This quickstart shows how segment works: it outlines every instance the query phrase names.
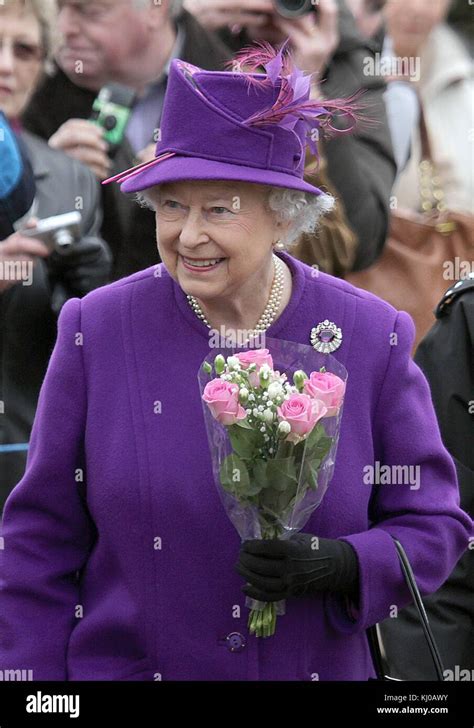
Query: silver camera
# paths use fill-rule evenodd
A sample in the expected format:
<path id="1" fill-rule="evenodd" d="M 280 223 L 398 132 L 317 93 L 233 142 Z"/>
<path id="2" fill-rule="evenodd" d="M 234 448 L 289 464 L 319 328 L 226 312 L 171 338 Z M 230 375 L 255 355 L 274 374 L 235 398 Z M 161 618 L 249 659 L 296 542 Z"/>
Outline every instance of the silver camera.
<path id="1" fill-rule="evenodd" d="M 62 254 L 67 254 L 70 249 L 80 239 L 80 224 L 83 216 L 77 211 L 67 213 L 39 220 L 35 228 L 20 229 L 22 236 L 38 239 L 45 243 L 51 251 L 55 250 Z"/>

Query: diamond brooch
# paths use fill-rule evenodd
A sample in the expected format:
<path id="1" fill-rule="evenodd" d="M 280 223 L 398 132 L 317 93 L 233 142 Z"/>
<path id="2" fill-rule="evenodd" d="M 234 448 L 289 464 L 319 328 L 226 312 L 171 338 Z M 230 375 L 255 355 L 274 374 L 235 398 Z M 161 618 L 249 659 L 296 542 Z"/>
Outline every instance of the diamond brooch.
<path id="1" fill-rule="evenodd" d="M 319 353 L 328 354 L 334 352 L 339 348 L 342 342 L 342 333 L 340 328 L 336 326 L 336 324 L 326 319 L 311 330 L 311 344 Z"/>

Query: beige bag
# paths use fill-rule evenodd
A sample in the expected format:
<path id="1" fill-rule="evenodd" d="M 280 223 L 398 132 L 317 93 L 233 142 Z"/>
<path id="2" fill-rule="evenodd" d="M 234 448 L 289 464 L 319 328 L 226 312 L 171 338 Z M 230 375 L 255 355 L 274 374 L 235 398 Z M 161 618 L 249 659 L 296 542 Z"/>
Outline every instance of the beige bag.
<path id="1" fill-rule="evenodd" d="M 420 189 L 424 212 L 408 211 L 398 211 L 392 213 L 388 238 L 380 258 L 368 269 L 348 274 L 345 278 L 354 285 L 369 291 L 391 303 L 395 308 L 407 311 L 414 319 L 416 330 L 414 349 L 435 322 L 433 311 L 447 288 L 458 278 L 466 277 L 468 272 L 463 268 L 471 265 L 474 253 L 474 216 L 466 213 L 445 210 L 443 190 L 437 184 L 426 125 L 422 111 L 420 117 L 420 131 L 422 155 L 420 166 Z"/>

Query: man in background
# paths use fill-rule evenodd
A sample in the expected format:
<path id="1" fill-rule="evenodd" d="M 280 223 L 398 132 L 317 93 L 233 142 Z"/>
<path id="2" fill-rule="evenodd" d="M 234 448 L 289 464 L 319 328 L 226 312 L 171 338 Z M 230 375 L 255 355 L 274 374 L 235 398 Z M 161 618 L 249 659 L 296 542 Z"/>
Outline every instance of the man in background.
<path id="1" fill-rule="evenodd" d="M 163 0 L 157 4 L 150 0 L 59 0 L 58 28 L 61 38 L 55 56 L 55 67 L 38 88 L 22 118 L 26 128 L 48 140 L 50 145 L 87 164 L 100 181 L 152 156 L 158 132 L 169 64 L 176 57 L 210 70 L 220 70 L 230 53 L 219 40 L 202 28 L 194 17 L 182 9 L 182 0 Z M 159 262 L 155 239 L 154 213 L 138 206 L 131 197 L 123 196 L 116 185 L 103 186 L 103 218 L 102 235 L 109 244 L 114 258 L 113 278 L 119 278 Z M 94 102 L 100 89 L 110 82 L 120 83 L 134 90 L 138 97 L 123 141 L 112 160 L 101 128 L 89 120 Z"/>

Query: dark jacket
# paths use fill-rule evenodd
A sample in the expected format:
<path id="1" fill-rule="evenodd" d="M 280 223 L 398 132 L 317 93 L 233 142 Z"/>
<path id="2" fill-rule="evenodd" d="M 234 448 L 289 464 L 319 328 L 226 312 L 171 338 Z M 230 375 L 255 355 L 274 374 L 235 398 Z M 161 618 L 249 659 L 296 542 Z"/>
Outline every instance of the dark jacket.
<path id="1" fill-rule="evenodd" d="M 374 56 L 374 45 L 372 41 L 361 38 L 352 15 L 342 0 L 338 0 L 340 43 L 322 76 L 321 90 L 327 98 L 348 97 L 360 89 L 366 90 L 361 100 L 367 106 L 363 114 L 370 118 L 370 123 L 361 124 L 352 135 L 341 135 L 324 143 L 322 147 L 327 160 L 327 173 L 334 186 L 336 195 L 343 201 L 347 220 L 359 240 L 353 270 L 368 267 L 382 251 L 388 229 L 390 196 L 396 170 L 383 96 L 386 87 L 383 78 L 364 74 L 368 59 Z M 235 37 L 225 30 L 218 33 L 233 51 L 251 42 L 244 32 Z"/>
<path id="2" fill-rule="evenodd" d="M 47 259 L 37 258 L 33 269 L 31 286 L 18 282 L 0 294 L 0 399 L 4 405 L 4 413 L 0 417 L 0 446 L 28 443 L 40 389 L 57 335 L 57 317 L 63 303 L 70 297 L 80 297 L 108 281 L 111 267 L 111 255 L 99 234 L 101 220 L 98 185 L 93 175 L 86 167 L 58 151 L 51 149 L 44 141 L 29 134 L 23 134 L 22 139 L 25 143 L 33 168 L 36 186 L 35 214 L 39 219 L 72 211 L 82 207 L 82 236 L 67 259 L 54 253 Z M 26 451 L 0 452 L 0 512 L 8 494 L 24 473 L 26 461 Z"/>
<path id="3" fill-rule="evenodd" d="M 124 196 L 118 185 L 112 184 L 102 187 L 102 202 L 104 217 L 101 233 L 111 248 L 114 260 L 112 278 L 119 278 L 159 262 L 156 239 L 154 214 L 150 210 L 138 207 L 134 199 L 134 195 Z M 57 67 L 54 74 L 45 78 L 32 98 L 23 118 L 26 127 L 46 139 L 50 138 L 64 122 L 72 118 L 89 118 L 96 93 L 77 86 Z M 181 59 L 209 70 L 223 70 L 223 65 L 231 54 L 219 39 L 203 29 L 191 14 L 183 11 L 178 20 L 184 31 L 184 43 Z M 133 166 L 137 161 L 126 138 L 115 156 L 111 175 Z M 150 141 L 154 131 L 150 130 Z"/>
<path id="4" fill-rule="evenodd" d="M 474 389 L 474 281 L 471 277 L 458 284 L 455 297 L 446 295 L 446 304 L 438 313 L 439 318 L 417 349 L 415 360 L 424 372 L 428 380 L 444 443 L 452 456 L 457 470 L 461 508 L 474 517 L 474 463 L 472 402 Z M 474 574 L 473 551 L 467 550 L 458 562 L 451 575 L 438 591 L 424 600 L 427 613 L 444 665 L 448 680 L 471 679 L 474 668 Z M 382 635 L 392 676 L 408 680 L 433 680 L 436 676 L 415 610 L 411 606 L 401 612 L 397 619 L 388 620 L 382 624 Z"/>

